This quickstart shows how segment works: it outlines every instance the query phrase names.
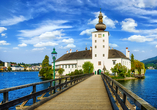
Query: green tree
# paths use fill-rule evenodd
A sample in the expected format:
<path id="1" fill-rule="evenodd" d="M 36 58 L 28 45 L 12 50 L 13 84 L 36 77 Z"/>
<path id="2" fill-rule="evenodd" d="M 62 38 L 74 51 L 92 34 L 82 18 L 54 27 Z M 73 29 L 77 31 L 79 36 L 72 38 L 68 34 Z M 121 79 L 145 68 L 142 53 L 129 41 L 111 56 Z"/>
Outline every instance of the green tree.
<path id="1" fill-rule="evenodd" d="M 126 66 L 122 66 L 121 63 L 117 63 L 112 69 L 111 67 L 111 71 L 114 73 L 118 73 L 116 74 L 120 77 L 126 77 L 127 67 Z"/>
<path id="2" fill-rule="evenodd" d="M 62 75 L 64 71 L 63 67 L 62 69 L 61 67 L 58 71 L 59 74 Z"/>
<path id="3" fill-rule="evenodd" d="M 134 60 L 135 69 L 138 69 L 139 74 L 141 74 L 141 69 L 144 69 L 144 74 L 146 70 L 145 67 L 144 63 L 141 62 L 137 60 Z"/>
<path id="4" fill-rule="evenodd" d="M 84 73 L 92 73 L 94 68 L 93 64 L 89 61 L 86 62 L 85 61 L 83 65 L 82 65 Z"/>
<path id="5" fill-rule="evenodd" d="M 11 67 L 9 65 L 8 70 L 9 71 L 11 71 Z"/>
<path id="6" fill-rule="evenodd" d="M 52 68 L 53 67 L 49 66 L 49 56 L 48 58 L 47 54 L 42 62 L 42 68 L 39 72 L 40 76 L 42 76 L 46 79 L 51 79 L 52 77 Z"/>
<path id="7" fill-rule="evenodd" d="M 131 70 L 133 73 L 135 69 L 134 60 L 134 56 L 135 55 L 131 54 Z"/>

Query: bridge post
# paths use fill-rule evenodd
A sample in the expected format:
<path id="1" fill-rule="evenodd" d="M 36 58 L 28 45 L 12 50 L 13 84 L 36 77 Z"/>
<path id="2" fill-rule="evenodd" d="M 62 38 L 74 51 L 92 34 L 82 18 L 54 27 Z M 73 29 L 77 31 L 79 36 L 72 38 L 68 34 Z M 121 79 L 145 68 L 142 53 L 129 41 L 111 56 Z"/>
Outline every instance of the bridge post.
<path id="1" fill-rule="evenodd" d="M 8 101 L 8 92 L 4 92 L 3 95 L 3 103 L 9 102 Z"/>
<path id="2" fill-rule="evenodd" d="M 126 95 L 127 94 L 123 93 L 123 102 L 125 106 L 126 104 Z"/>
<path id="3" fill-rule="evenodd" d="M 59 86 L 61 83 L 61 79 L 59 79 Z M 60 92 L 61 90 L 61 85 L 59 88 Z"/>
<path id="4" fill-rule="evenodd" d="M 65 87 L 67 87 L 67 79 L 66 77 L 65 83 L 66 83 Z"/>
<path id="5" fill-rule="evenodd" d="M 52 87 L 52 81 L 50 81 L 50 87 Z M 50 96 L 52 93 L 52 91 L 50 91 Z"/>
<path id="6" fill-rule="evenodd" d="M 35 93 L 36 91 L 36 85 L 33 85 L 33 92 L 31 93 Z M 33 104 L 36 103 L 36 97 L 33 97 Z"/>
<path id="7" fill-rule="evenodd" d="M 71 84 L 72 86 L 72 77 L 70 77 Z"/>

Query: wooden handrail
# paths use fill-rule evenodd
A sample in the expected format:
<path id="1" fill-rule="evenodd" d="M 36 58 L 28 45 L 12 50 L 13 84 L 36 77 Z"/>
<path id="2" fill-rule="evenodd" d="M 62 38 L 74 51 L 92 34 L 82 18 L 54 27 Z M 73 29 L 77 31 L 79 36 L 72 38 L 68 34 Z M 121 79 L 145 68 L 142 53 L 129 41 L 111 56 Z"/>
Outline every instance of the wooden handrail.
<path id="1" fill-rule="evenodd" d="M 36 103 L 36 97 L 42 94 L 49 92 L 58 88 L 60 88 L 60 91 L 62 86 L 68 87 L 67 86 L 68 84 L 72 84 L 74 82 L 78 80 L 82 80 L 82 79 L 90 76 L 94 74 L 82 74 L 80 75 L 70 76 L 68 77 L 60 78 L 52 80 L 45 81 L 29 84 L 23 85 L 9 88 L 3 89 L 0 90 L 0 93 L 3 93 L 3 99 L 2 103 L 3 102 L 0 106 L 0 110 L 6 109 L 13 106 L 25 101 L 33 98 L 33 104 Z M 32 94 L 27 95 L 14 100 L 8 101 L 8 97 L 9 91 L 11 91 L 23 88 L 29 87 L 31 86 L 33 87 Z M 36 85 L 43 84 L 45 83 L 50 83 L 50 86 L 50 87 L 47 88 L 43 90 L 36 92 Z M 56 81 L 59 80 L 59 84 L 54 86 L 51 86 L 53 81 Z M 61 79 L 65 79 L 65 82 L 63 83 L 61 83 Z M 70 78 L 70 81 L 67 81 L 67 78 Z"/>
<path id="2" fill-rule="evenodd" d="M 123 109 L 128 109 L 126 105 L 126 101 L 127 97 L 134 102 L 134 104 L 140 108 L 142 110 L 157 110 L 156 108 L 155 108 L 144 100 L 135 94 L 131 91 L 126 88 L 118 82 L 106 75 L 105 74 L 101 74 L 103 79 L 105 80 L 104 83 L 107 83 L 109 88 L 110 88 L 116 97 L 116 98 L 121 106 L 122 106 Z M 123 94 L 123 98 L 122 100 L 118 94 L 118 90 L 120 90 Z M 116 89 L 112 86 L 115 85 Z"/>

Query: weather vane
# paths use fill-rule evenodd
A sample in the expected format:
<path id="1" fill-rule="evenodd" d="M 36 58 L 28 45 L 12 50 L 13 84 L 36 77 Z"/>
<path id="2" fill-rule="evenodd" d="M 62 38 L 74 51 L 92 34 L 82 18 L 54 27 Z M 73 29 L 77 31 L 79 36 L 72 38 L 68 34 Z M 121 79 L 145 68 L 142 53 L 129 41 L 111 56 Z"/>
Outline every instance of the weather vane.
<path id="1" fill-rule="evenodd" d="M 101 9 L 100 7 L 100 11 L 101 13 Z"/>

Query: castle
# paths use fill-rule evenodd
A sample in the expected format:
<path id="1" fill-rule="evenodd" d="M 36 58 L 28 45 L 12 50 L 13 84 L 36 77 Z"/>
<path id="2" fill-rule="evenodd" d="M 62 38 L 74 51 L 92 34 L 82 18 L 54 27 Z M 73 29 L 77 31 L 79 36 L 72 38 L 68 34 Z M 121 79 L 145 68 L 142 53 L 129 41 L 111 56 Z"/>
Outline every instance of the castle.
<path id="1" fill-rule="evenodd" d="M 129 69 L 131 69 L 130 52 L 128 51 L 128 47 L 126 47 L 126 56 L 121 52 L 115 49 L 110 49 L 109 44 L 109 32 L 104 30 L 106 29 L 106 24 L 103 24 L 103 17 L 101 11 L 100 12 L 98 18 L 99 18 L 99 22 L 97 23 L 95 27 L 97 31 L 93 32 L 92 33 L 92 47 L 90 47 L 90 50 L 87 50 L 87 47 L 85 50 L 81 51 L 72 52 L 71 48 L 70 51 L 71 52 L 68 52 L 56 60 L 56 61 L 55 65 L 56 69 L 62 68 L 66 71 L 63 72 L 63 75 L 69 74 L 71 72 L 76 70 L 74 69 L 82 69 L 82 64 L 83 66 L 84 62 L 89 61 L 94 64 L 94 70 L 93 72 L 99 73 L 99 70 L 103 71 L 104 66 L 111 74 L 111 70 L 110 69 L 115 66 L 116 63 L 121 63 L 121 64 L 126 66 Z"/>

